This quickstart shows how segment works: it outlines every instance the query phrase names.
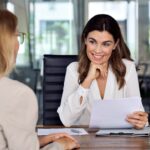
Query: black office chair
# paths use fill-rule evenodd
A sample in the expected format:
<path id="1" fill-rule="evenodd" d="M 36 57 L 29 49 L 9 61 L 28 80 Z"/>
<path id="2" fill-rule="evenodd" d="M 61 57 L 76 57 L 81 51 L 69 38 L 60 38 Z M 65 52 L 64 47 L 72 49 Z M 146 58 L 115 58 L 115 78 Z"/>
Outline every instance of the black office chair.
<path id="1" fill-rule="evenodd" d="M 62 93 L 63 89 L 64 79 L 67 65 L 72 62 L 75 61 L 77 61 L 77 55 L 44 55 L 44 63 L 43 82 L 43 124 L 46 125 L 62 125 L 61 120 L 60 122 L 59 116 L 57 112 L 57 108 L 59 107 L 61 100 Z"/>
<path id="2" fill-rule="evenodd" d="M 39 70 L 38 69 L 34 69 L 30 67 L 24 66 L 18 66 L 11 72 L 10 77 L 11 78 L 15 80 L 17 80 L 27 85 L 34 90 L 35 94 L 37 91 L 36 91 L 37 89 L 37 83 L 39 74 Z"/>
<path id="3" fill-rule="evenodd" d="M 138 66 L 139 70 L 138 68 L 138 75 L 140 90 L 141 95 L 142 99 L 142 102 L 146 112 L 148 112 L 150 114 L 150 91 L 149 93 L 150 89 L 150 77 L 147 72 L 148 72 L 149 66 L 149 64 L 147 63 L 139 63 Z M 149 123 L 150 121 L 150 116 L 149 117 Z"/>

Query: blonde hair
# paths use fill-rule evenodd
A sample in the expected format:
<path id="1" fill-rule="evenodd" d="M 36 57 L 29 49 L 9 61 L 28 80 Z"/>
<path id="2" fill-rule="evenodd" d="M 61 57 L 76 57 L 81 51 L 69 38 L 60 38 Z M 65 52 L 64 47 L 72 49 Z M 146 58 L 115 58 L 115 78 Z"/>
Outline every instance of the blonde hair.
<path id="1" fill-rule="evenodd" d="M 13 51 L 15 40 L 14 35 L 16 31 L 17 25 L 17 17 L 12 13 L 7 10 L 0 10 L 0 76 L 8 75 L 12 69 L 14 65 L 15 60 L 13 59 L 15 58 L 14 53 L 14 49 Z"/>

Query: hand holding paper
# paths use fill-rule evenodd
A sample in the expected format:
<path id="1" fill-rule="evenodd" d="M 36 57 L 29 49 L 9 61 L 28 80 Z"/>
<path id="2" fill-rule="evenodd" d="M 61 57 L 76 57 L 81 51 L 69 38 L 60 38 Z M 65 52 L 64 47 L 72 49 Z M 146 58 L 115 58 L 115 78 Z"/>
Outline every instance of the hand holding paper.
<path id="1" fill-rule="evenodd" d="M 106 100 L 100 101 L 100 100 L 95 102 L 94 106 L 93 104 L 93 109 L 91 114 L 90 127 L 93 128 L 131 128 L 134 126 L 132 125 L 126 121 L 127 115 L 128 115 L 136 111 L 144 111 L 142 104 L 141 99 L 140 97 L 131 97 L 129 98 L 116 99 Z"/>
<path id="2" fill-rule="evenodd" d="M 131 114 L 128 115 L 126 119 L 128 122 L 134 126 L 134 128 L 139 129 L 145 128 L 144 127 L 145 125 L 148 121 L 148 114 L 146 112 L 138 111 L 136 112 L 135 112 Z"/>

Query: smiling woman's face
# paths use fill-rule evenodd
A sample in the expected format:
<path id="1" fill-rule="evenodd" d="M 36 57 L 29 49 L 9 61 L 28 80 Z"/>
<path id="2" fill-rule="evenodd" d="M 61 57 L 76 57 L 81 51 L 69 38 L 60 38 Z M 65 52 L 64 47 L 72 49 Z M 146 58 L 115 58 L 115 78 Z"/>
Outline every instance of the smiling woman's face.
<path id="1" fill-rule="evenodd" d="M 95 30 L 96 31 L 89 32 L 89 33 L 86 39 L 85 40 L 86 48 L 86 52 L 88 57 L 90 61 L 96 64 L 107 64 L 109 59 L 111 55 L 113 50 L 115 50 L 115 49 L 117 45 L 117 41 L 115 44 L 115 42 L 112 35 L 106 31 L 102 31 L 102 32 Z"/>

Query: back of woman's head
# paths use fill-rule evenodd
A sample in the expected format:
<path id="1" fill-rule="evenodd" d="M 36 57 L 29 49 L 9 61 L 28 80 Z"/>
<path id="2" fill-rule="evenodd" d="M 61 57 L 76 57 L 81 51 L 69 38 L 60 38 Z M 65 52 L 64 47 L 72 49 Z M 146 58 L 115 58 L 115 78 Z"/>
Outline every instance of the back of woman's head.
<path id="1" fill-rule="evenodd" d="M 7 75 L 11 70 L 14 64 L 14 39 L 13 37 L 15 34 L 17 26 L 17 17 L 12 13 L 6 10 L 0 10 L 0 76 Z"/>

